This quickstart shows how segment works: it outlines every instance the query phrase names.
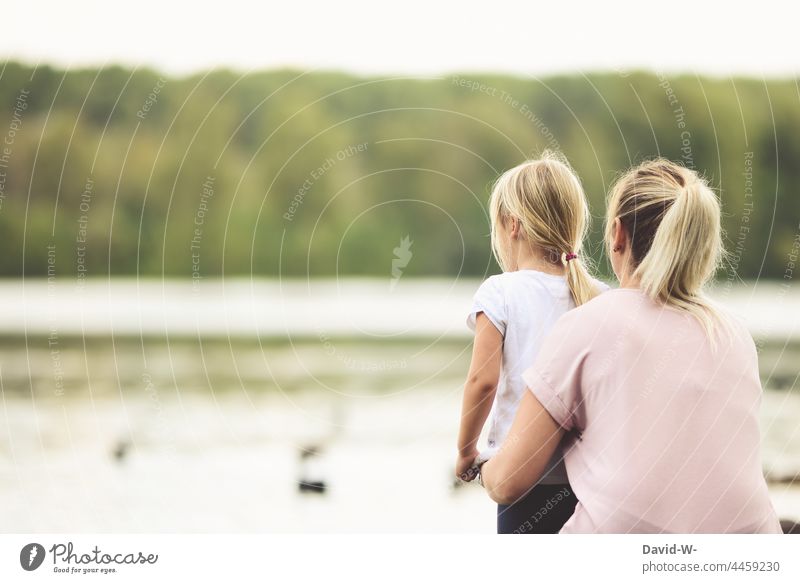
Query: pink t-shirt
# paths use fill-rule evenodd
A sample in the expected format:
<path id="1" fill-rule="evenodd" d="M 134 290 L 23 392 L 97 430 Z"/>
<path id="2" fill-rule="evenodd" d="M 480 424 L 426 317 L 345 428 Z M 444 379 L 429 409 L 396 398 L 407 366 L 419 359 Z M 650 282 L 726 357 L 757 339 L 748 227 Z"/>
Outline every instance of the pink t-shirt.
<path id="1" fill-rule="evenodd" d="M 733 322 L 719 335 L 715 351 L 699 322 L 684 312 L 658 305 L 637 289 L 615 289 L 561 316 L 546 340 L 533 367 L 522 374 L 528 386 L 558 424 L 568 431 L 565 461 L 570 482 L 580 502 L 561 533 L 781 533 L 781 529 L 769 497 L 761 466 L 758 416 L 761 393 L 756 351 L 752 338 L 741 324 Z"/>

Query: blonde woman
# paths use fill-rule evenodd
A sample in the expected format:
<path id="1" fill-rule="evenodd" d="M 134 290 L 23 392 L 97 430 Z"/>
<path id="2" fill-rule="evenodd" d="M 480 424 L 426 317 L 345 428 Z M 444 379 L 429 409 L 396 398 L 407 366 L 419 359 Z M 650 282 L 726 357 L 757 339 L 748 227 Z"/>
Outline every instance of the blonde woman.
<path id="1" fill-rule="evenodd" d="M 572 445 L 564 457 L 569 478 L 579 502 L 561 533 L 780 533 L 780 527 L 768 495 L 760 461 L 758 412 L 761 394 L 756 348 L 744 326 L 722 315 L 704 296 L 703 288 L 716 269 L 722 253 L 719 201 L 697 173 L 663 159 L 644 163 L 625 174 L 612 189 L 607 210 L 606 241 L 620 287 L 566 314 L 555 324 L 534 365 L 523 375 L 528 388 L 502 451 L 482 467 L 482 478 L 492 498 L 504 504 L 517 498 L 546 470 L 550 457 L 566 434 Z"/>
<path id="2" fill-rule="evenodd" d="M 589 217 L 584 192 L 578 179 L 563 159 L 547 151 L 540 159 L 526 162 L 505 172 L 494 185 L 490 201 L 493 252 L 505 273 L 488 278 L 476 292 L 468 324 L 475 332 L 473 355 L 464 393 L 456 472 L 464 480 L 473 479 L 479 437 L 488 417 L 488 448 L 481 453 L 481 460 L 491 457 L 506 436 L 525 388 L 521 373 L 531 365 L 547 332 L 563 313 L 595 296 L 604 286 L 590 277 L 581 259 L 581 249 Z M 575 502 L 560 455 L 552 456 L 536 486 L 518 500 L 498 506 L 498 532 L 557 532 L 571 513 Z M 565 500 L 557 509 L 541 514 L 551 498 L 559 496 Z"/>

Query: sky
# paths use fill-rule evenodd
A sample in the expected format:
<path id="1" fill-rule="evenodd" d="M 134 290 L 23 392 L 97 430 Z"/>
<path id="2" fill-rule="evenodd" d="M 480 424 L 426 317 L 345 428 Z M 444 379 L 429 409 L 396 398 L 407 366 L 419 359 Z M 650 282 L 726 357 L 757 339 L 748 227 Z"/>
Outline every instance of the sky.
<path id="1" fill-rule="evenodd" d="M 736 74 L 760 77 L 795 76 L 800 72 L 800 53 L 798 39 L 799 1 L 717 2 L 701 0 L 579 2 L 574 0 L 535 1 L 495 0 L 482 2 L 418 0 L 388 3 L 339 0 L 316 2 L 286 0 L 199 2 L 136 0 L 6 0 L 0 32 L 0 58 L 46 63 L 72 68 L 117 63 L 153 67 L 172 74 L 184 74 L 215 67 L 228 67 L 244 71 L 291 66 L 303 69 L 334 69 L 363 74 L 437 75 L 461 71 L 489 71 L 522 75 L 644 68 L 667 72 L 690 72 L 724 76 Z"/>

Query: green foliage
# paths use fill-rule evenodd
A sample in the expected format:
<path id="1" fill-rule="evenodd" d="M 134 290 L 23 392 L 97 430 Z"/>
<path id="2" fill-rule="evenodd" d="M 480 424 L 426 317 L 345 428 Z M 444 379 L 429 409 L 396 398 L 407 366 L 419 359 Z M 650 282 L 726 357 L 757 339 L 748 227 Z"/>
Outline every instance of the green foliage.
<path id="1" fill-rule="evenodd" d="M 602 269 L 607 270 L 600 237 L 605 194 L 619 172 L 646 157 L 661 155 L 700 169 L 718 189 L 724 208 L 724 228 L 738 268 L 726 276 L 782 278 L 800 226 L 800 150 L 798 92 L 795 80 L 716 79 L 682 76 L 666 79 L 650 73 L 573 75 L 535 80 L 477 73 L 432 79 L 360 77 L 328 72 L 273 71 L 248 74 L 219 70 L 181 78 L 163 78 L 153 70 L 120 68 L 64 71 L 9 62 L 0 73 L 0 138 L 5 154 L 0 224 L 5 250 L 0 256 L 0 276 L 47 275 L 49 245 L 55 245 L 55 274 L 76 278 L 81 260 L 88 275 L 192 276 L 245 275 L 287 276 L 390 275 L 394 248 L 408 235 L 413 256 L 403 271 L 407 276 L 482 276 L 497 269 L 491 258 L 486 200 L 492 182 L 502 170 L 548 147 L 563 150 L 583 179 L 595 218 L 590 245 Z"/>

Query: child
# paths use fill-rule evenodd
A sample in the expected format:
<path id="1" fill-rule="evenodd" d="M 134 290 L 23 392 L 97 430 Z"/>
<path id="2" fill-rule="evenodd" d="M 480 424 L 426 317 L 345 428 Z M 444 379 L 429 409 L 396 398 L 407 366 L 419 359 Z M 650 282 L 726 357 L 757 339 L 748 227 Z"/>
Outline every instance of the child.
<path id="1" fill-rule="evenodd" d="M 590 216 L 581 184 L 564 159 L 546 151 L 540 159 L 525 162 L 505 172 L 496 182 L 490 198 L 491 238 L 493 252 L 504 273 L 490 277 L 478 288 L 467 323 L 475 332 L 473 354 L 463 400 L 456 473 L 461 479 L 470 480 L 477 476 L 476 466 L 492 456 L 507 435 L 526 387 L 520 374 L 533 364 L 541 343 L 556 320 L 568 310 L 589 300 L 607 287 L 589 276 L 580 253 Z M 527 495 L 510 506 L 498 505 L 498 533 L 557 533 L 573 512 L 577 500 L 569 486 L 560 448 L 539 482 Z M 491 413 L 488 429 L 488 449 L 479 454 L 477 444 L 482 428 Z"/>

